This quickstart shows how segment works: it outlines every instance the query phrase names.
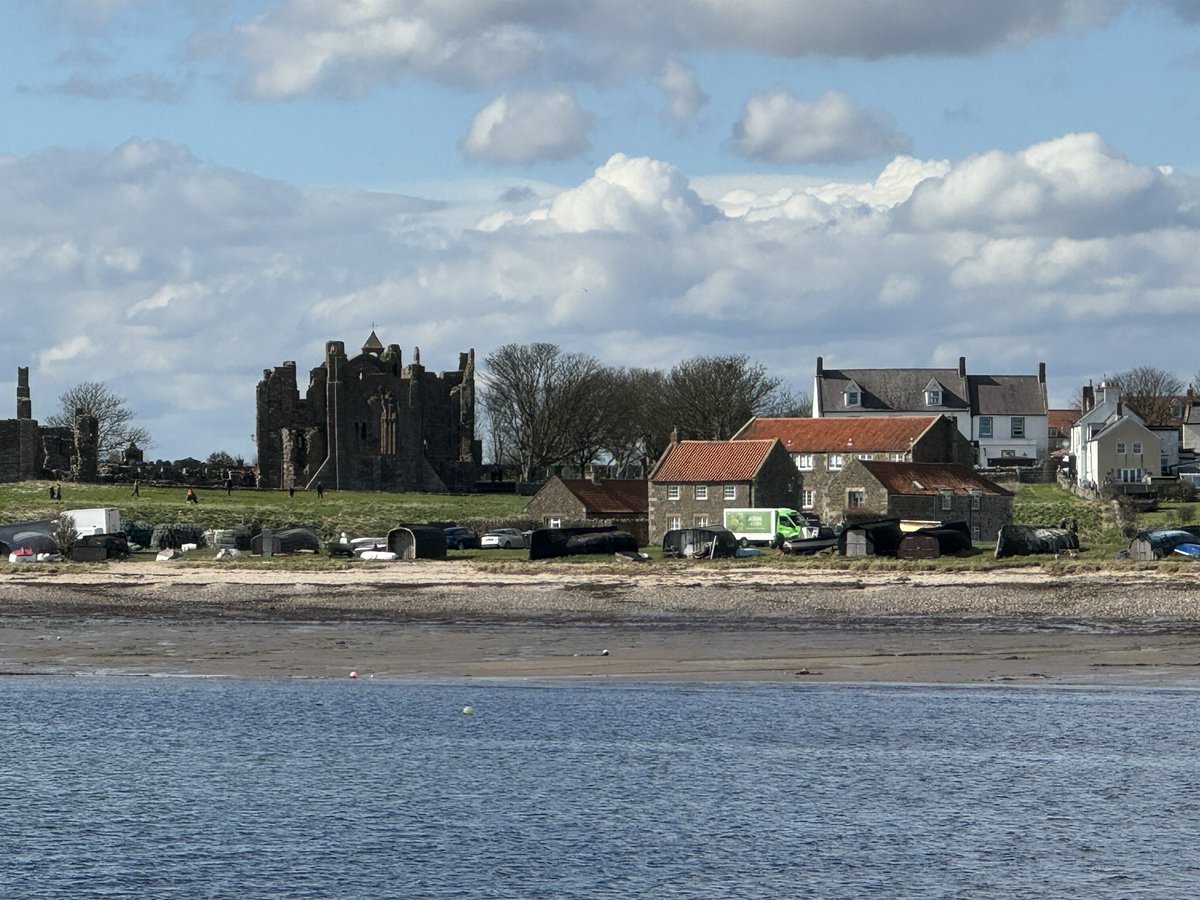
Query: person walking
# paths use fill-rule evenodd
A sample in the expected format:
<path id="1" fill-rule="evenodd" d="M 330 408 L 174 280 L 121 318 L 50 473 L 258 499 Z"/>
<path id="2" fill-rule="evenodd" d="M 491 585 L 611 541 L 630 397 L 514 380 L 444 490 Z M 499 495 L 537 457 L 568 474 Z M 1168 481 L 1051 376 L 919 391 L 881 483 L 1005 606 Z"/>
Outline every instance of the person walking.
<path id="1" fill-rule="evenodd" d="M 135 478 L 133 485 L 133 489 L 131 493 L 131 497 L 140 497 L 140 483 L 139 479 Z"/>
<path id="2" fill-rule="evenodd" d="M 318 499 L 323 499 L 324 491 L 323 482 L 318 482 L 316 486 L 317 495 Z"/>

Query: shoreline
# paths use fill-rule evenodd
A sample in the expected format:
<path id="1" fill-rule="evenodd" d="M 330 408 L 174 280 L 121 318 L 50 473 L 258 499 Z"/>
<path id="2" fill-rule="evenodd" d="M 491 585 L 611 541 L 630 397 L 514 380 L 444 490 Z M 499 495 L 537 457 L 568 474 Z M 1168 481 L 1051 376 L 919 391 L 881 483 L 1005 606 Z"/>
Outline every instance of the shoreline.
<path id="1" fill-rule="evenodd" d="M 273 677 L 448 678 L 702 682 L 1100 685 L 1200 687 L 1200 576 L 1152 571 L 1050 574 L 1034 569 L 976 572 L 865 572 L 681 566 L 562 565 L 520 570 L 454 561 L 315 571 L 286 571 L 120 562 L 84 569 L 0 573 L 0 674 L 136 674 Z"/>

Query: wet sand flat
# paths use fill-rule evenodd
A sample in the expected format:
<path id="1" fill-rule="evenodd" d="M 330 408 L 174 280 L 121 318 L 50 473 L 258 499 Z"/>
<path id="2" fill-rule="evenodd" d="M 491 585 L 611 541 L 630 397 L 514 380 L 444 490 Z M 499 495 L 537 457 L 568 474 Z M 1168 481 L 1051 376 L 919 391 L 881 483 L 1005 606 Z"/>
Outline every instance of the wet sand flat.
<path id="1" fill-rule="evenodd" d="M 459 562 L 413 563 L 302 573 L 136 563 L 0 573 L 0 672 L 7 674 L 158 674 L 265 677 L 455 678 L 720 681 L 1200 686 L 1200 580 L 1189 575 L 1130 572 L 1053 575 L 1030 569 L 980 573 L 856 573 L 762 568 L 706 568 L 694 565 L 497 567 Z"/>

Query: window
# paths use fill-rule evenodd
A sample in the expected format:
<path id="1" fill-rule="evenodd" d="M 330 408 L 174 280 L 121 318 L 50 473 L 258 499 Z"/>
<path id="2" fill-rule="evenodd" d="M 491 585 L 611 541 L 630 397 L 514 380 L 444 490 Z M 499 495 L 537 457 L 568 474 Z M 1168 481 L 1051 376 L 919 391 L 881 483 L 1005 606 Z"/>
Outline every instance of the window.
<path id="1" fill-rule="evenodd" d="M 1143 451 L 1141 442 L 1132 442 L 1132 453 L 1136 455 L 1140 455 Z"/>
<path id="2" fill-rule="evenodd" d="M 1021 416 L 1013 416 L 1010 421 L 1010 434 L 1012 438 L 1019 438 L 1023 439 L 1025 436 L 1025 417 Z"/>
<path id="3" fill-rule="evenodd" d="M 1126 454 L 1126 444 L 1123 442 L 1117 442 L 1115 446 L 1115 452 L 1120 455 Z"/>
<path id="4" fill-rule="evenodd" d="M 977 541 L 980 540 L 981 531 L 979 526 L 972 526 L 971 531 L 973 541 Z"/>
<path id="5" fill-rule="evenodd" d="M 901 452 L 896 453 L 891 453 L 891 461 L 896 462 L 902 462 L 906 461 L 906 454 Z"/>
<path id="6" fill-rule="evenodd" d="M 681 526 L 681 517 L 677 515 L 667 517 L 667 530 L 678 530 Z"/>
<path id="7" fill-rule="evenodd" d="M 694 527 L 707 527 L 709 524 L 709 515 L 696 515 L 694 518 Z"/>
<path id="8" fill-rule="evenodd" d="M 976 511 L 981 510 L 981 492 L 977 490 L 972 490 L 970 493 L 970 509 Z"/>
<path id="9" fill-rule="evenodd" d="M 727 501 L 732 501 L 736 500 L 736 485 L 730 485 L 723 485 L 723 498 Z"/>
<path id="10" fill-rule="evenodd" d="M 1178 401 L 1172 401 L 1170 409 L 1170 415 L 1174 418 L 1181 418 L 1183 414 L 1183 405 Z"/>
<path id="11" fill-rule="evenodd" d="M 796 456 L 796 460 L 797 468 L 804 471 L 813 470 L 813 454 L 809 453 L 803 453 Z"/>
<path id="12" fill-rule="evenodd" d="M 844 394 L 845 405 L 849 407 L 856 407 L 860 405 L 861 399 L 861 393 L 857 390 L 851 389 L 847 389 Z"/>
<path id="13" fill-rule="evenodd" d="M 953 509 L 954 501 L 954 494 L 952 490 L 939 490 L 940 502 L 940 508 L 944 511 L 949 511 Z"/>
<path id="14" fill-rule="evenodd" d="M 815 490 L 805 489 L 802 494 L 802 508 L 807 509 L 812 509 L 815 505 Z"/>
<path id="15" fill-rule="evenodd" d="M 564 520 L 560 517 L 549 517 L 545 520 L 546 524 L 546 527 L 554 529 L 561 528 Z"/>
<path id="16" fill-rule="evenodd" d="M 993 437 L 993 417 L 989 416 L 980 416 L 978 420 L 978 436 L 982 439 L 989 439 Z"/>
<path id="17" fill-rule="evenodd" d="M 870 453 L 860 453 L 855 455 L 855 458 L 862 460 L 873 460 L 874 455 Z"/>
<path id="18" fill-rule="evenodd" d="M 862 508 L 865 504 L 865 490 L 860 488 L 848 489 L 846 494 L 847 500 L 846 506 L 850 509 L 855 509 Z"/>
<path id="19" fill-rule="evenodd" d="M 930 388 L 925 391 L 925 402 L 927 406 L 938 406 L 942 405 L 943 396 L 941 390 L 936 388 Z"/>
<path id="20" fill-rule="evenodd" d="M 1016 450 L 1012 449 L 1005 449 L 1001 451 L 1001 456 L 1005 458 L 1016 458 Z"/>
<path id="21" fill-rule="evenodd" d="M 839 470 L 843 468 L 844 464 L 844 458 L 842 454 L 830 454 L 828 457 L 827 469 L 832 470 Z"/>
<path id="22" fill-rule="evenodd" d="M 694 489 L 695 494 L 694 495 L 696 500 L 708 500 L 708 485 L 696 485 Z"/>
<path id="23" fill-rule="evenodd" d="M 1093 439 L 1097 437 L 1099 433 L 1103 430 L 1103 424 L 1091 424 L 1088 426 L 1089 430 L 1089 439 Z"/>
<path id="24" fill-rule="evenodd" d="M 669 485 L 667 488 L 667 500 L 680 500 L 680 485 Z"/>

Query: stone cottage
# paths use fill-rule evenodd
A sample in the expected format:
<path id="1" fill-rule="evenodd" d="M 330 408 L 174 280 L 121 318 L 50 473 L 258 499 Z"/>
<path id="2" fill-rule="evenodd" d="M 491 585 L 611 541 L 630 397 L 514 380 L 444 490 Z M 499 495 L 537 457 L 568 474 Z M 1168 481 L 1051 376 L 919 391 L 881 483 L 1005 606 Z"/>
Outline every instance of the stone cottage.
<path id="1" fill-rule="evenodd" d="M 859 513 L 875 513 L 910 520 L 942 523 L 960 521 L 967 523 L 973 540 L 995 540 L 1001 526 L 1011 523 L 1014 496 L 1011 492 L 978 474 L 972 467 L 960 465 L 872 461 L 854 459 L 829 482 L 828 491 L 831 498 L 840 498 L 844 515 Z"/>
<path id="2" fill-rule="evenodd" d="M 611 524 L 637 537 L 640 546 L 648 544 L 648 482 L 642 479 L 615 479 L 603 480 L 597 477 L 574 479 L 552 476 L 525 506 L 524 514 L 539 521 L 543 527 L 555 528 L 585 525 L 594 523 Z"/>
<path id="3" fill-rule="evenodd" d="M 722 526 L 726 508 L 795 508 L 800 496 L 802 478 L 781 442 L 776 439 L 729 441 L 682 441 L 669 446 L 652 471 L 649 480 L 649 542 L 660 543 L 666 531 L 684 527 Z"/>
<path id="4" fill-rule="evenodd" d="M 975 454 L 974 449 L 950 416 L 898 416 L 843 418 L 753 418 L 734 436 L 733 440 L 777 438 L 783 443 L 803 478 L 800 509 L 816 513 L 823 521 L 838 521 L 841 516 L 845 498 L 829 496 L 829 482 L 851 459 L 902 462 L 945 463 L 972 465 Z"/>
<path id="5" fill-rule="evenodd" d="M 298 392 L 296 365 L 292 360 L 265 371 L 257 389 L 257 439 L 260 485 L 267 488 L 306 487 L 320 483 L 327 489 L 397 491 L 472 491 L 481 457 L 481 446 L 474 433 L 475 394 L 474 351 L 460 354 L 457 370 L 435 374 L 422 367 L 418 349 L 410 365 L 403 365 L 399 345 L 383 346 L 373 330 L 358 356 L 348 357 L 342 341 L 327 342 L 324 363 L 311 371 L 306 394 Z"/>

